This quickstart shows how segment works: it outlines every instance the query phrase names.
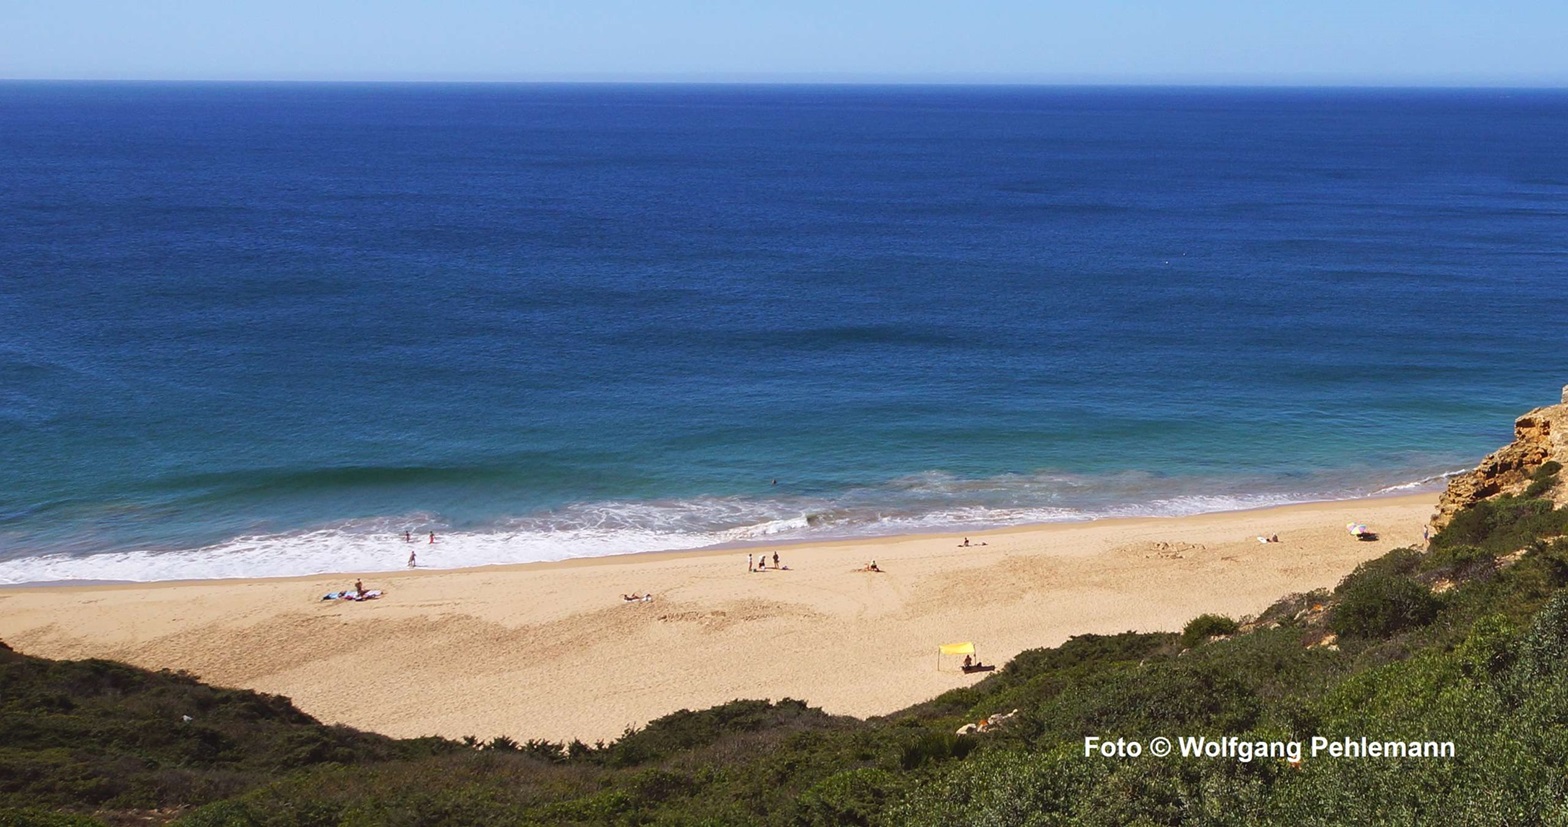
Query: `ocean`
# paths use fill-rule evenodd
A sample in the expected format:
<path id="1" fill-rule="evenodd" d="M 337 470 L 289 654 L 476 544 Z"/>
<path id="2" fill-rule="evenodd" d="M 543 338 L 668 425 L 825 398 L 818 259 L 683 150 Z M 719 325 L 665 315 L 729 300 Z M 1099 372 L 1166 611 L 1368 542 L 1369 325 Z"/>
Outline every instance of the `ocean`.
<path id="1" fill-rule="evenodd" d="M 1568 93 L 1548 91 L 625 85 L 129 84 L 6 82 L 0 94 L 0 583 L 273 576 L 402 568 L 414 534 L 422 565 L 450 567 L 740 543 L 936 531 L 1127 515 L 1173 515 L 1432 488 L 1508 440 L 1514 416 L 1557 399 L 1567 377 Z"/>

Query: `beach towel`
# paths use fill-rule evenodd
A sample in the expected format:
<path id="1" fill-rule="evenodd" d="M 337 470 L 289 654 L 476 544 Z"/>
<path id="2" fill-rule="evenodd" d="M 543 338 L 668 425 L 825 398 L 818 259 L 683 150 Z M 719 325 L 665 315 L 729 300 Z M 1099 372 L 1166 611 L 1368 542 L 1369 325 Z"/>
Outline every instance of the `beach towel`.
<path id="1" fill-rule="evenodd" d="M 360 595 L 356 596 L 355 592 L 349 591 L 329 592 L 320 599 L 325 600 L 343 600 L 358 601 L 375 599 L 380 597 L 384 593 L 380 590 L 369 590 Z"/>

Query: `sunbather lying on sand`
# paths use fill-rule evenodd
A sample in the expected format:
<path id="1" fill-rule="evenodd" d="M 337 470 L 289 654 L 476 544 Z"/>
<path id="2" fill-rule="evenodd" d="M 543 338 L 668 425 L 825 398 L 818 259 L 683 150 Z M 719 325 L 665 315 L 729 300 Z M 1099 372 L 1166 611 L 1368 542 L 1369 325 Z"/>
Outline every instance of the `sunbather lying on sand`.
<path id="1" fill-rule="evenodd" d="M 379 598 L 382 594 L 382 590 L 369 590 L 367 591 L 351 591 L 331 592 L 323 596 L 321 600 L 335 600 L 360 601 L 371 600 Z"/>

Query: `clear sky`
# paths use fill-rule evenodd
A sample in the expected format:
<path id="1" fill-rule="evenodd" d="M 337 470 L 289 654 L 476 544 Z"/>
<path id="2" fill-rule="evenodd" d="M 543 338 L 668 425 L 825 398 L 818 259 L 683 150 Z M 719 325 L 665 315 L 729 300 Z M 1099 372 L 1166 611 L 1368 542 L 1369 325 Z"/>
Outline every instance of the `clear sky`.
<path id="1" fill-rule="evenodd" d="M 0 0 L 0 78 L 328 80 L 596 80 L 1469 85 L 1568 86 L 1568 0 L 1289 0 L 990 0 L 775 0 L 447 0 Z"/>

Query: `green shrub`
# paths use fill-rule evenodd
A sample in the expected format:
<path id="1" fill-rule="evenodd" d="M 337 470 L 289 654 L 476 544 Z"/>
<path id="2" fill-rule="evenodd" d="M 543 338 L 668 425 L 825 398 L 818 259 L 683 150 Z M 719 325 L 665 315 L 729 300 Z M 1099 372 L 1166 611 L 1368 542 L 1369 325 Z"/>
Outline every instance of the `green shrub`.
<path id="1" fill-rule="evenodd" d="M 627 730 L 623 736 L 604 750 L 604 762 L 611 767 L 626 767 L 650 762 L 679 752 L 713 744 L 723 737 L 774 729 L 797 730 L 823 726 L 831 722 L 831 717 L 799 700 L 784 698 L 775 703 L 764 700 L 737 700 L 701 711 L 681 710 L 653 721 L 640 730 Z"/>
<path id="2" fill-rule="evenodd" d="M 1555 461 L 1547 461 L 1530 477 L 1532 481 L 1523 494 L 1524 498 L 1535 498 L 1542 497 L 1558 485 L 1558 473 L 1562 468 L 1561 464 Z"/>
<path id="3" fill-rule="evenodd" d="M 1401 576 L 1414 572 L 1420 567 L 1425 557 L 1422 553 L 1410 548 L 1396 548 L 1379 557 L 1359 564 L 1335 589 L 1335 595 L 1341 594 L 1348 583 L 1359 577 L 1374 575 Z"/>
<path id="4" fill-rule="evenodd" d="M 60 813 L 34 808 L 0 809 L 0 827 L 103 827 L 103 821 L 76 814 Z"/>
<path id="5" fill-rule="evenodd" d="M 651 768 L 640 771 L 629 779 L 628 785 L 633 795 L 641 802 L 654 803 L 666 801 L 688 795 L 698 786 L 690 774 L 658 768 Z"/>
<path id="6" fill-rule="evenodd" d="M 179 821 L 180 827 L 249 827 L 260 824 L 260 818 L 246 803 L 236 800 L 225 800 L 202 807 L 189 813 Z"/>
<path id="7" fill-rule="evenodd" d="M 1513 664 L 1515 653 L 1514 640 L 1516 632 L 1506 616 L 1498 614 L 1481 617 L 1473 626 L 1465 641 L 1455 650 L 1455 655 L 1465 673 L 1473 678 L 1489 680 L 1508 671 Z"/>
<path id="8" fill-rule="evenodd" d="M 1454 544 L 1435 549 L 1421 562 L 1420 569 L 1424 571 L 1435 571 L 1468 569 L 1478 563 L 1490 563 L 1495 559 L 1495 555 L 1474 545 L 1466 544 Z"/>
<path id="9" fill-rule="evenodd" d="M 926 732 L 905 747 L 901 757 L 900 764 L 904 770 L 913 770 L 932 762 L 939 762 L 954 758 L 962 758 L 972 751 L 977 743 L 974 738 L 965 737 L 946 732 Z"/>
<path id="10" fill-rule="evenodd" d="M 517 752 L 521 750 L 521 745 L 513 739 L 504 735 L 500 735 L 495 737 L 489 742 L 480 747 L 485 750 L 511 752 Z"/>
<path id="11" fill-rule="evenodd" d="M 1496 554 L 1510 553 L 1527 546 L 1539 539 L 1562 535 L 1568 528 L 1568 509 L 1554 509 L 1551 501 L 1521 497 L 1502 496 L 1479 502 L 1457 513 L 1450 522 L 1432 541 L 1433 550 L 1458 545 L 1474 545 Z"/>
<path id="12" fill-rule="evenodd" d="M 1331 613 L 1330 628 L 1341 637 L 1384 638 L 1406 630 L 1426 625 L 1436 617 L 1440 604 L 1428 588 L 1401 576 L 1375 570 L 1364 572 L 1356 573 L 1347 578 L 1336 591 L 1340 600 Z"/>
<path id="13" fill-rule="evenodd" d="M 1568 538 L 1560 538 L 1549 543 L 1540 543 L 1515 564 L 1503 571 L 1501 577 L 1511 585 L 1514 598 L 1518 605 L 1512 608 L 1529 608 L 1533 611 L 1532 603 L 1538 603 L 1547 599 L 1560 588 L 1568 585 Z"/>
<path id="14" fill-rule="evenodd" d="M 1126 632 L 1113 635 L 1084 634 L 1072 637 L 1057 647 L 1025 650 L 989 678 L 972 687 L 975 691 L 988 693 L 989 697 L 977 699 L 971 708 L 977 717 L 1001 710 L 1033 708 L 1039 706 L 1075 684 L 1142 661 L 1172 649 L 1179 636 L 1167 633 L 1145 633 Z"/>
<path id="15" fill-rule="evenodd" d="M 1082 823 L 1070 819 L 1071 806 L 1111 773 L 1112 763 L 1105 760 L 1017 751 L 986 754 L 978 759 L 950 765 L 952 769 L 931 782 L 912 787 L 907 797 L 890 807 L 886 825 L 928 825 L 932 827 L 967 827 L 974 825 L 1005 827 Z"/>
<path id="16" fill-rule="evenodd" d="M 1523 698 L 1533 688 L 1568 669 L 1568 595 L 1560 595 L 1547 604 L 1535 617 L 1530 628 L 1514 649 L 1515 657 L 1509 676 L 1515 699 Z"/>
<path id="17" fill-rule="evenodd" d="M 869 825 L 877 813 L 881 811 L 888 797 L 899 788 L 899 777 L 891 772 L 876 768 L 861 768 L 832 775 L 808 789 L 801 795 L 798 802 L 798 820 L 814 827 L 834 827 L 838 825 Z"/>
<path id="18" fill-rule="evenodd" d="M 1116 663 L 1137 662 L 1153 654 L 1172 641 L 1171 634 L 1129 632 L 1111 635 L 1085 634 L 1073 636 L 1057 647 L 1025 650 L 1017 655 L 991 679 L 1004 684 L 1013 684 L 1029 680 L 1043 674 L 1082 667 L 1092 667 Z M 978 688 L 984 688 L 986 684 L 982 682 Z"/>
<path id="19" fill-rule="evenodd" d="M 1141 666 L 1123 667 L 1078 681 L 1044 706 L 1026 712 L 1041 725 L 1044 740 L 1073 739 L 1109 733 L 1127 736 L 1183 731 L 1230 731 L 1250 726 L 1261 712 L 1260 700 L 1252 684 L 1226 659 L 1162 658 Z"/>
<path id="20" fill-rule="evenodd" d="M 1185 627 L 1181 636 L 1181 645 L 1186 648 L 1191 648 L 1200 644 L 1213 637 L 1232 635 L 1238 631 L 1239 626 L 1236 621 L 1226 616 L 1215 614 L 1203 614 L 1190 621 Z"/>

